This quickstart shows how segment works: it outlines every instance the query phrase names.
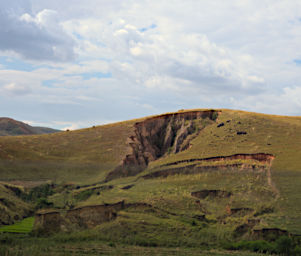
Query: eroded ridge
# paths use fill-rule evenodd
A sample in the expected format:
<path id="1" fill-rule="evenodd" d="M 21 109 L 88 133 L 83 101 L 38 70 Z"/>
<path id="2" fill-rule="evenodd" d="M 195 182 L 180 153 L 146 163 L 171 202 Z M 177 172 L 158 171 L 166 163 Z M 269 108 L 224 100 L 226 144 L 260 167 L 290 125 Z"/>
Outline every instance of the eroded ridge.
<path id="1" fill-rule="evenodd" d="M 236 170 L 267 171 L 269 178 L 270 169 L 272 162 L 275 157 L 271 154 L 263 153 L 257 153 L 253 154 L 236 154 L 228 156 L 219 156 L 207 158 L 198 158 L 182 160 L 166 164 L 159 166 L 159 171 L 154 171 L 142 177 L 146 179 L 160 177 L 166 177 L 171 175 L 182 174 L 190 174 L 197 173 L 205 171 L 224 170 L 229 170 L 227 169 Z M 245 160 L 252 160 L 255 162 L 248 162 Z M 240 162 L 235 162 L 235 160 L 243 160 Z M 188 165 L 182 165 L 186 163 Z"/>
<path id="2" fill-rule="evenodd" d="M 123 201 L 113 204 L 96 205 L 79 207 L 79 208 L 68 210 L 65 213 L 60 210 L 41 212 L 36 213 L 35 220 L 34 229 L 46 232 L 71 231 L 73 227 L 74 229 L 83 228 L 91 228 L 104 222 L 111 221 L 117 217 L 117 212 L 125 208 L 124 200 Z"/>
<path id="3" fill-rule="evenodd" d="M 160 167 L 175 165 L 183 163 L 200 162 L 198 161 L 204 162 L 221 161 L 240 160 L 254 160 L 259 162 L 262 163 L 270 164 L 275 157 L 271 154 L 265 153 L 254 153 L 252 154 L 237 154 L 226 156 L 219 156 L 204 158 L 197 158 L 181 160 L 161 165 Z"/>
<path id="4" fill-rule="evenodd" d="M 58 209 L 57 210 L 41 211 L 36 213 L 35 216 L 34 230 L 40 232 L 48 234 L 62 231 L 67 232 L 80 229 L 89 229 L 106 222 L 116 219 L 119 211 L 132 207 L 135 208 L 144 207 L 153 208 L 153 206 L 149 204 L 141 202 L 131 203 L 125 203 L 125 201 L 122 201 L 112 204 L 92 205 L 80 207 L 68 210 Z"/>
<path id="5" fill-rule="evenodd" d="M 145 169 L 150 161 L 153 161 L 161 157 L 166 153 L 177 153 L 188 148 L 191 140 L 195 137 L 204 126 L 198 122 L 195 122 L 199 119 L 206 119 L 212 122 L 216 119 L 218 112 L 215 110 L 207 110 L 205 111 L 195 111 L 172 113 L 149 118 L 141 122 L 137 122 L 134 127 L 135 127 L 134 134 L 129 138 L 128 142 L 131 153 L 129 154 L 123 159 L 121 164 L 106 177 L 106 181 L 116 178 L 136 175 Z"/>

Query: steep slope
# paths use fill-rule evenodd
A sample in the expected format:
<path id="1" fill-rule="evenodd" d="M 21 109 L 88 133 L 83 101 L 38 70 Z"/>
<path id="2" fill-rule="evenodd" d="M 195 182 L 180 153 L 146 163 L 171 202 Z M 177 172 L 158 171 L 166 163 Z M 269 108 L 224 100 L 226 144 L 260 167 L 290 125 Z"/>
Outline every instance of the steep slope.
<path id="1" fill-rule="evenodd" d="M 129 139 L 128 143 L 131 149 L 131 153 L 126 156 L 118 167 L 107 176 L 106 181 L 119 177 L 133 176 L 137 174 L 147 167 L 150 162 L 158 159 L 168 153 L 177 153 L 186 150 L 190 145 L 190 141 L 194 138 L 199 135 L 200 131 L 207 125 L 212 124 L 217 116 L 217 112 L 213 110 L 206 110 L 202 111 L 198 110 L 194 111 L 166 114 L 149 118 L 145 120 L 135 123 L 134 128 L 134 134 Z"/>
<path id="2" fill-rule="evenodd" d="M 59 132 L 59 130 L 43 127 L 33 127 L 29 125 L 19 121 L 9 118 L 0 118 L 0 136 L 24 135 L 41 134 L 47 134 L 52 133 Z"/>

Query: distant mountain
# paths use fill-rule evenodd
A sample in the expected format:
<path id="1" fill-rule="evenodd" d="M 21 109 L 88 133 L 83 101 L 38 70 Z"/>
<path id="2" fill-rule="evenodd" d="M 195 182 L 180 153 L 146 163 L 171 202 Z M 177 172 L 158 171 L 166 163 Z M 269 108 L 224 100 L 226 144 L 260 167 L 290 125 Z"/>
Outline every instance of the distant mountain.
<path id="1" fill-rule="evenodd" d="M 14 120 L 14 119 L 3 117 L 5 118 L 0 118 L 0 136 L 24 135 L 43 134 L 47 134 L 52 133 L 59 132 L 59 130 L 43 127 L 34 127 L 22 122 Z"/>

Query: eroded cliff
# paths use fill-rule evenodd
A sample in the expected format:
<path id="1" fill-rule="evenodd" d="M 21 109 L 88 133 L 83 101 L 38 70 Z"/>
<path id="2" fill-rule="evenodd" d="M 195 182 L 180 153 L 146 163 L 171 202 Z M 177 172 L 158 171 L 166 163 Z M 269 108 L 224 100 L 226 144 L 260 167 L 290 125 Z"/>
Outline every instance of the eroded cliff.
<path id="1" fill-rule="evenodd" d="M 218 114 L 217 110 L 207 110 L 205 111 L 195 111 L 171 113 L 149 118 L 141 122 L 137 122 L 134 127 L 134 134 L 128 139 L 128 143 L 131 153 L 124 158 L 121 164 L 106 177 L 106 181 L 116 178 L 135 175 L 145 169 L 150 161 L 153 161 L 161 157 L 167 153 L 177 153 L 188 148 L 192 139 L 209 123 L 214 122 Z"/>

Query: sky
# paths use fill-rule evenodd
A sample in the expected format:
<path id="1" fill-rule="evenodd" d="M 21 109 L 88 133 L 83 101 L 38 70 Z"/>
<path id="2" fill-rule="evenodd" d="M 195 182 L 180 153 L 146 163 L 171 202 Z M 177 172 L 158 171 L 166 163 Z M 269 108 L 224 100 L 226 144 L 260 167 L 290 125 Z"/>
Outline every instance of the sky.
<path id="1" fill-rule="evenodd" d="M 14 118 L 35 126 L 46 126 L 61 129 L 75 129 L 130 119 L 182 109 L 205 108 L 230 108 L 271 114 L 290 115 L 301 115 L 301 0 L 295 0 L 157 0 L 59 0 L 0 0 L 0 116 Z"/>

